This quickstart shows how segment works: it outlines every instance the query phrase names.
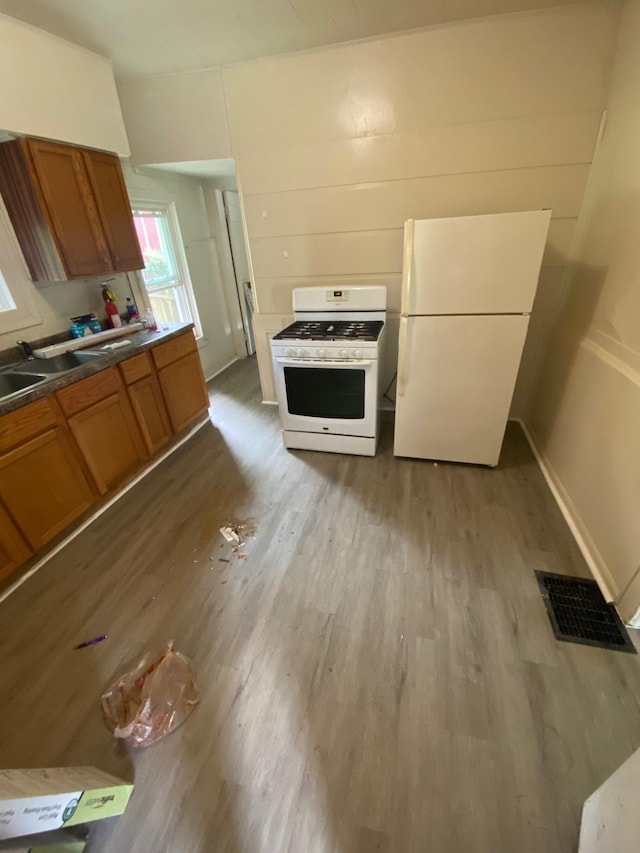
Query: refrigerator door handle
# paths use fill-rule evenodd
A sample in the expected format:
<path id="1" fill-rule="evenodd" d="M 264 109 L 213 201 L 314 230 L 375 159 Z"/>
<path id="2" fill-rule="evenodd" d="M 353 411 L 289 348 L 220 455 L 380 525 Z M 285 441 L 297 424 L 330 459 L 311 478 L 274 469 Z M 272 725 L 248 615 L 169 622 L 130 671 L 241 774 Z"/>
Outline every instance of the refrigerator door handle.
<path id="1" fill-rule="evenodd" d="M 408 339 L 408 318 L 405 316 L 401 316 L 399 334 L 399 349 L 398 372 L 398 378 L 397 393 L 399 397 L 403 397 L 405 392 L 406 384 L 406 370 Z"/>
<path id="2" fill-rule="evenodd" d="M 414 220 L 410 219 L 405 222 L 404 235 L 403 269 L 402 278 L 402 295 L 401 314 L 406 315 L 411 314 L 411 304 L 410 299 L 412 280 Z"/>

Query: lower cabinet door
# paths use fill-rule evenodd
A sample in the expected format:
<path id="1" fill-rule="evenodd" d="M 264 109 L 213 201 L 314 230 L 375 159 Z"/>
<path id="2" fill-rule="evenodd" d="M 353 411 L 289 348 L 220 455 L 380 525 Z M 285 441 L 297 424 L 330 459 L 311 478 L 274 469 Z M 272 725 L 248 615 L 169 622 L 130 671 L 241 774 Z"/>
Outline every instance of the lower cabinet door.
<path id="1" fill-rule="evenodd" d="M 183 429 L 199 415 L 207 411 L 209 404 L 209 400 L 198 353 L 195 351 L 162 368 L 158 372 L 160 384 L 174 432 L 179 432 Z"/>
<path id="2" fill-rule="evenodd" d="M 171 434 L 171 428 L 160 389 L 155 375 L 148 375 L 128 387 L 128 392 L 147 452 L 150 456 L 167 443 Z"/>
<path id="3" fill-rule="evenodd" d="M 74 455 L 67 433 L 63 427 L 58 426 L 0 456 L 0 496 L 31 548 L 37 550 L 61 531 L 93 503 L 93 494 Z"/>
<path id="4" fill-rule="evenodd" d="M 125 388 L 121 387 L 117 392 L 73 416 L 68 419 L 69 426 L 100 493 L 104 494 L 114 487 L 139 466 L 145 455 L 144 447 Z"/>
<path id="5" fill-rule="evenodd" d="M 31 555 L 32 551 L 2 506 L 0 506 L 0 580 L 8 575 Z"/>

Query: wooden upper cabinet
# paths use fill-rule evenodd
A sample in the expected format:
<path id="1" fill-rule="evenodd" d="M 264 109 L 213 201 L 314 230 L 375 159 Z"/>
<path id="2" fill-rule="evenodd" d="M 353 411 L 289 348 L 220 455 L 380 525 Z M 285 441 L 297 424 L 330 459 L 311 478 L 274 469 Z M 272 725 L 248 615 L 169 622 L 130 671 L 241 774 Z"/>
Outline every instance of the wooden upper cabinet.
<path id="1" fill-rule="evenodd" d="M 119 159 L 114 155 L 36 139 L 20 138 L 0 144 L 0 190 L 32 277 L 35 281 L 70 280 L 141 268 L 144 264 L 140 253 Z"/>
<path id="2" fill-rule="evenodd" d="M 115 155 L 91 150 L 84 150 L 83 156 L 104 229 L 105 236 L 115 271 L 125 271 L 143 268 L 144 264 L 133 222 L 130 204 L 119 160 Z"/>

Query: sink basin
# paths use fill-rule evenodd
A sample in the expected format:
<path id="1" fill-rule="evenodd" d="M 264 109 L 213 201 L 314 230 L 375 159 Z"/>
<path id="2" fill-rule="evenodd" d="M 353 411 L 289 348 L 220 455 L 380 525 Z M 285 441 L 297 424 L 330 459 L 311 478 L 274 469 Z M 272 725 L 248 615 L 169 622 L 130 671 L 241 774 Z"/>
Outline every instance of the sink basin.
<path id="1" fill-rule="evenodd" d="M 49 375 L 63 373 L 92 361 L 105 357 L 106 353 L 91 352 L 83 351 L 67 352 L 48 359 L 36 359 L 33 361 L 29 361 L 13 368 L 13 373 Z"/>
<path id="2" fill-rule="evenodd" d="M 47 378 L 42 375 L 22 375 L 11 372 L 0 374 L 0 398 L 5 398 L 11 395 L 29 388 L 40 383 Z"/>

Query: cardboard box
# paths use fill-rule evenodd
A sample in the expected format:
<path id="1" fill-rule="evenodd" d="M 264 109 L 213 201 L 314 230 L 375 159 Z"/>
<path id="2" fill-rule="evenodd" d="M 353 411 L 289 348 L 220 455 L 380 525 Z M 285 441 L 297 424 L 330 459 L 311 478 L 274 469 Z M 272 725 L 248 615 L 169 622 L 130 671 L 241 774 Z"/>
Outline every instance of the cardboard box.
<path id="1" fill-rule="evenodd" d="M 53 832 L 40 834 L 23 839 L 0 842 L 0 850 L 4 853 L 84 853 L 87 841 L 71 836 L 63 830 L 57 830 Z"/>
<path id="2" fill-rule="evenodd" d="M 17 838 L 63 827 L 71 826 L 123 814 L 133 790 L 133 785 L 93 767 L 0 770 L 0 839 Z"/>

